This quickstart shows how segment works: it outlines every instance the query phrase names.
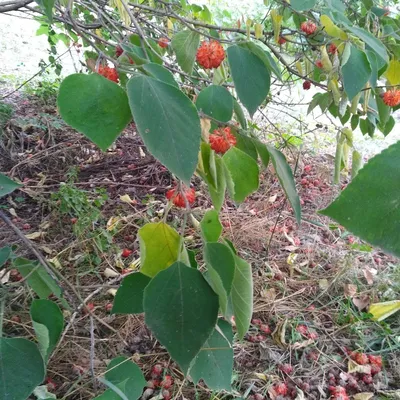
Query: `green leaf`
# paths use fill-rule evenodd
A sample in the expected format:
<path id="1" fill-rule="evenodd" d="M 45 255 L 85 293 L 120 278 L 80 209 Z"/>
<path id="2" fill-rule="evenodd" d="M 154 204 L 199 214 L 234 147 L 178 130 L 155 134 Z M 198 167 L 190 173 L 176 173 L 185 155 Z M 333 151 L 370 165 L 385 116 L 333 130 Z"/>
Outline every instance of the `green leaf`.
<path id="1" fill-rule="evenodd" d="M 400 256 L 400 242 L 397 235 L 400 230 L 400 187 L 397 183 L 400 179 L 400 170 L 398 166 L 400 162 L 400 142 L 397 142 L 374 157 L 360 170 L 356 176 L 336 200 L 325 209 L 319 212 L 334 219 L 351 232 L 373 245 L 379 246 L 391 253 Z"/>
<path id="2" fill-rule="evenodd" d="M 372 70 L 366 54 L 353 45 L 352 44 L 349 58 L 345 65 L 341 67 L 343 78 L 344 89 L 350 101 L 363 89 L 370 78 Z"/>
<path id="3" fill-rule="evenodd" d="M 317 93 L 314 95 L 312 100 L 309 105 L 307 112 L 308 115 L 315 107 L 320 106 L 321 111 L 323 114 L 326 110 L 331 104 L 333 100 L 332 96 L 333 95 L 329 92 L 325 93 Z"/>
<path id="4" fill-rule="evenodd" d="M 198 267 L 198 264 L 196 259 L 196 255 L 195 251 L 191 250 L 187 250 L 189 260 L 190 264 L 190 268 L 191 267 L 195 269 L 199 268 Z"/>
<path id="5" fill-rule="evenodd" d="M 259 186 L 259 171 L 257 163 L 254 159 L 242 151 L 234 147 L 227 151 L 222 158 L 223 162 L 226 167 L 228 178 L 232 183 L 232 187 L 230 189 L 230 194 L 233 200 L 237 202 L 243 202 L 247 196 L 257 190 Z"/>
<path id="6" fill-rule="evenodd" d="M 215 210 L 210 210 L 205 213 L 203 218 L 200 223 L 202 234 L 205 241 L 210 242 L 217 242 L 221 234 L 223 229 L 222 225 L 219 220 L 219 213 Z"/>
<path id="7" fill-rule="evenodd" d="M 175 34 L 172 38 L 171 43 L 172 47 L 175 52 L 178 64 L 182 69 L 185 73 L 191 74 L 192 72 L 196 56 L 196 53 L 199 46 L 200 40 L 200 35 L 196 32 L 189 30 L 184 30 Z"/>
<path id="8" fill-rule="evenodd" d="M 169 84 L 179 89 L 179 85 L 178 84 L 174 78 L 173 74 L 167 69 L 160 65 L 155 63 L 147 63 L 142 66 L 142 69 L 145 71 L 152 77 L 167 84 Z"/>
<path id="9" fill-rule="evenodd" d="M 363 41 L 386 63 L 388 63 L 388 55 L 385 47 L 382 42 L 370 33 L 364 29 L 359 27 L 350 25 L 351 24 L 346 24 L 346 28 L 355 35 Z"/>
<path id="10" fill-rule="evenodd" d="M 53 19 L 53 10 L 55 2 L 55 0 L 36 0 L 36 2 L 43 10 L 45 14 L 48 18 L 50 23 L 52 23 Z"/>
<path id="11" fill-rule="evenodd" d="M 239 149 L 248 155 L 256 161 L 258 160 L 258 153 L 252 138 L 249 137 L 239 133 L 235 131 L 232 131 L 232 132 L 236 138 L 237 142 L 235 147 Z"/>
<path id="12" fill-rule="evenodd" d="M 391 132 L 395 125 L 395 118 L 394 120 L 393 116 L 390 116 L 388 120 L 384 126 L 379 125 L 378 127 L 384 135 L 385 136 L 386 136 Z"/>
<path id="13" fill-rule="evenodd" d="M 116 294 L 113 305 L 112 312 L 114 314 L 138 314 L 144 312 L 143 303 L 144 290 L 151 280 L 151 278 L 139 272 L 131 274 L 124 278 Z"/>
<path id="14" fill-rule="evenodd" d="M 17 183 L 12 180 L 6 176 L 4 174 L 0 173 L 0 198 L 12 192 L 23 185 Z"/>
<path id="15" fill-rule="evenodd" d="M 359 121 L 359 116 L 357 115 L 353 115 L 351 118 L 351 129 L 354 130 L 357 128 Z"/>
<path id="16" fill-rule="evenodd" d="M 377 83 L 378 77 L 378 68 L 379 70 L 378 58 L 375 52 L 371 51 L 366 51 L 366 54 L 368 58 L 371 68 L 371 75 L 369 81 L 371 85 L 372 88 L 375 88 Z"/>
<path id="17" fill-rule="evenodd" d="M 239 339 L 243 338 L 250 327 L 250 323 L 253 310 L 253 284 L 251 266 L 244 260 L 237 256 L 234 256 L 235 260 L 235 271 L 231 295 L 234 315 Z"/>
<path id="18" fill-rule="evenodd" d="M 39 298 L 44 299 L 48 298 L 52 294 L 61 299 L 61 290 L 55 281 L 48 273 L 40 263 L 23 258 L 17 258 L 12 262 L 24 278 L 27 277 L 26 280 L 28 284 L 32 289 L 38 296 Z"/>
<path id="19" fill-rule="evenodd" d="M 201 91 L 198 96 L 196 101 L 196 105 L 198 110 L 218 121 L 227 122 L 231 120 L 233 112 L 233 98 L 226 88 L 221 86 L 211 85 Z"/>
<path id="20" fill-rule="evenodd" d="M 221 158 L 217 157 L 215 160 L 216 173 L 217 181 L 217 187 L 215 188 L 207 182 L 211 199 L 215 209 L 219 212 L 221 209 L 225 198 L 226 186 L 225 170 L 223 162 Z"/>
<path id="21" fill-rule="evenodd" d="M 190 374 L 195 384 L 202 378 L 209 388 L 216 391 L 225 390 L 231 392 L 231 386 L 233 367 L 233 347 L 232 349 L 233 335 L 232 328 L 228 322 L 219 319 L 218 324 L 219 329 L 215 329 L 204 345 L 195 359 L 193 365 L 190 370 Z"/>
<path id="22" fill-rule="evenodd" d="M 168 84 L 147 76 L 137 76 L 128 80 L 127 87 L 129 102 L 136 125 L 143 140 L 150 153 L 170 170 L 174 174 L 188 184 L 195 170 L 198 160 L 198 154 L 200 147 L 201 129 L 196 107 L 180 90 Z"/>
<path id="23" fill-rule="evenodd" d="M 157 274 L 146 288 L 144 298 L 145 322 L 162 345 L 166 347 L 170 355 L 180 366 L 182 370 L 186 373 L 192 361 L 212 332 L 216 324 L 218 311 L 218 298 L 199 271 L 178 262 L 167 269 Z"/>
<path id="24" fill-rule="evenodd" d="M 119 356 L 111 360 L 107 367 L 107 370 L 105 376 L 105 382 L 109 387 L 118 389 L 129 400 L 135 400 L 142 396 L 143 389 L 146 385 L 146 381 L 142 372 L 138 366 L 127 358 L 122 356 Z M 114 389 L 110 389 L 94 399 L 98 400 L 121 400 L 121 398 Z"/>
<path id="25" fill-rule="evenodd" d="M 252 139 L 257 151 L 260 158 L 262 162 L 265 167 L 268 167 L 269 162 L 270 158 L 270 154 L 269 153 L 266 145 L 258 140 L 253 138 L 254 139 Z"/>
<path id="26" fill-rule="evenodd" d="M 115 141 L 118 136 L 132 119 L 126 94 L 124 90 L 115 83 L 98 74 L 85 75 L 83 74 L 72 74 L 63 80 L 61 84 L 58 96 L 58 108 L 63 119 L 69 125 L 85 135 L 102 150 L 105 151 Z"/>
<path id="27" fill-rule="evenodd" d="M 237 45 L 239 45 L 239 46 L 249 50 L 250 51 L 262 61 L 269 71 L 274 73 L 278 78 L 278 79 L 282 80 L 281 72 L 279 66 L 269 52 L 263 49 L 259 46 L 253 42 L 243 42 Z"/>
<path id="28" fill-rule="evenodd" d="M 267 146 L 269 152 L 271 157 L 271 160 L 281 185 L 284 190 L 289 201 L 294 211 L 298 225 L 301 221 L 301 209 L 299 196 L 298 196 L 292 171 L 286 160 L 285 156 L 278 150 L 270 146 Z"/>
<path id="29" fill-rule="evenodd" d="M 0 267 L 2 267 L 11 257 L 13 253 L 12 249 L 10 246 L 7 246 L 0 248 Z"/>
<path id="30" fill-rule="evenodd" d="M 382 99 L 378 94 L 375 98 L 378 109 L 379 115 L 379 122 L 384 126 L 388 121 L 391 114 L 391 108 L 384 103 Z"/>
<path id="31" fill-rule="evenodd" d="M 180 250 L 180 236 L 174 229 L 165 223 L 161 222 L 157 223 L 148 223 L 138 230 L 138 235 L 140 246 L 141 267 L 140 271 L 141 273 L 150 277 L 154 277 L 156 274 L 172 265 L 178 258 Z"/>
<path id="32" fill-rule="evenodd" d="M 229 247 L 221 243 L 206 243 L 204 247 L 204 259 L 206 263 L 214 291 L 219 295 L 219 304 L 223 314 L 225 315 L 229 296 L 231 292 L 235 271 L 235 262 L 233 254 Z"/>
<path id="33" fill-rule="evenodd" d="M 269 92 L 270 86 L 270 72 L 261 59 L 253 53 L 246 49 L 237 45 L 227 48 L 228 59 L 234 84 L 239 98 L 248 111 L 251 117 L 266 98 Z"/>
<path id="34" fill-rule="evenodd" d="M 243 129 L 247 129 L 247 122 L 242 108 L 239 104 L 235 98 L 233 104 L 235 114 L 238 121 Z"/>
<path id="35" fill-rule="evenodd" d="M 64 323 L 63 315 L 57 304 L 49 300 L 42 299 L 40 300 L 34 300 L 31 305 L 30 313 L 34 328 L 39 344 L 39 349 L 45 362 L 46 362 L 49 356 L 54 349 L 59 339 L 63 329 Z"/>
<path id="36" fill-rule="evenodd" d="M 37 385 L 41 383 L 45 377 L 45 369 L 43 360 L 38 348 L 34 343 L 22 338 L 3 338 L 0 338 L 0 398 L 3 400 L 24 400 L 28 398 Z"/>
<path id="37" fill-rule="evenodd" d="M 308 10 L 312 9 L 315 5 L 317 0 L 291 0 L 290 4 L 292 8 L 296 11 L 301 11 Z"/>

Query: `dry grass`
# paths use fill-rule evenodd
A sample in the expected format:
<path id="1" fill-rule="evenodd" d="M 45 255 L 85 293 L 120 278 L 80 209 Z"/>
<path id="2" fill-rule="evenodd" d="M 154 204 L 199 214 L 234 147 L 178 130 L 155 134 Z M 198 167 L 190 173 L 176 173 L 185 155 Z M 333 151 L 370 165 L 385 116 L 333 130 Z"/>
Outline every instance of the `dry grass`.
<path id="1" fill-rule="evenodd" d="M 56 382 L 58 399 L 92 399 L 104 389 L 95 379 L 102 375 L 109 360 L 119 355 L 128 356 L 140 366 L 148 378 L 152 366 L 160 362 L 174 378 L 174 397 L 190 399 L 227 399 L 233 396 L 223 393 L 213 393 L 201 382 L 196 388 L 181 372 L 145 326 L 142 316 L 111 316 L 105 306 L 114 299 L 109 289 L 116 289 L 122 278 L 121 270 L 129 264 L 119 258 L 118 249 L 128 247 L 137 250 L 136 232 L 145 221 L 157 219 L 163 209 L 165 189 L 171 185 L 171 177 L 163 167 L 141 151 L 142 145 L 132 126 L 117 142 L 116 148 L 102 155 L 88 142 L 67 127 L 41 129 L 34 127 L 25 135 L 17 119 L 8 124 L 1 168 L 26 183 L 23 191 L 1 201 L 5 209 L 13 208 L 17 216 L 14 221 L 20 228 L 27 223 L 31 226 L 27 233 L 43 230 L 43 236 L 35 241 L 35 246 L 49 258 L 56 258 L 61 265 L 59 271 L 86 302 L 94 302 L 93 314 L 85 313 L 81 302 L 64 282 L 65 294 L 73 309 L 65 312 L 66 326 L 63 337 L 49 363 L 47 375 Z M 385 371 L 375 382 L 373 391 L 400 388 L 399 346 L 395 346 L 395 339 L 400 333 L 399 317 L 392 317 L 388 325 L 371 322 L 364 313 L 359 311 L 345 294 L 345 284 L 357 285 L 358 296 L 367 296 L 371 301 L 389 299 L 398 295 L 389 288 L 400 289 L 400 272 L 397 260 L 376 250 L 366 252 L 350 246 L 349 238 L 341 227 L 329 227 L 330 221 L 315 212 L 329 204 L 339 189 L 330 185 L 331 159 L 323 155 L 311 157 L 305 151 L 301 156 L 296 177 L 305 219 L 299 228 L 274 172 L 270 169 L 263 171 L 260 190 L 237 208 L 230 201 L 226 202 L 221 216 L 225 229 L 224 233 L 252 265 L 254 281 L 254 317 L 270 327 L 273 332 L 260 343 L 253 343 L 250 339 L 261 331 L 254 324 L 245 340 L 235 343 L 235 370 L 234 393 L 240 395 L 258 392 L 266 396 L 274 383 L 286 381 L 299 388 L 305 383 L 312 385 L 305 398 L 315 399 L 327 396 L 328 376 L 332 370 L 347 372 L 345 348 L 382 354 L 386 361 Z M 105 187 L 109 198 L 102 209 L 103 217 L 97 227 L 106 230 L 106 221 L 116 215 L 121 219 L 107 253 L 102 253 L 98 264 L 82 263 L 82 257 L 95 253 L 95 238 L 76 235 L 68 217 L 57 214 L 51 206 L 50 194 L 57 191 L 69 168 L 76 164 L 80 166 L 79 179 L 75 186 L 93 192 L 94 188 Z M 7 304 L 4 329 L 6 335 L 34 338 L 28 310 L 32 295 L 25 286 L 13 288 Z M 4 224 L 0 224 L 0 245 L 19 244 L 18 255 L 33 256 Z M 197 181 L 198 199 L 194 214 L 199 218 L 211 204 Z M 34 102 L 22 103 L 15 114 L 33 117 L 40 112 Z M 187 226 L 186 233 L 192 237 L 190 248 L 198 249 L 202 240 L 193 228 Z M 378 272 L 372 285 L 367 284 L 363 270 L 374 267 Z M 297 330 L 302 324 L 315 334 L 313 339 L 304 338 Z M 119 196 L 128 193 L 137 204 L 128 205 L 121 202 Z M 168 220 L 179 228 L 179 212 L 173 211 Z M 295 370 L 289 375 L 280 370 L 280 366 L 289 363 Z M 303 177 L 314 183 L 308 187 L 299 184 Z M 105 277 L 106 268 L 115 270 L 115 277 Z M 304 173 L 305 165 L 313 165 L 311 172 Z M 21 322 L 10 321 L 15 314 L 21 318 Z"/>

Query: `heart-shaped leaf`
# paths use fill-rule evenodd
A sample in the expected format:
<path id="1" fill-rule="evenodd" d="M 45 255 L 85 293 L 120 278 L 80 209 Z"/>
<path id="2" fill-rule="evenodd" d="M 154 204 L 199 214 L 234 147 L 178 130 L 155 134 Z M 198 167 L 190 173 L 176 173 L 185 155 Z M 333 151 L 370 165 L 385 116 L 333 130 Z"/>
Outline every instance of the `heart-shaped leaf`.
<path id="1" fill-rule="evenodd" d="M 175 87 L 148 76 L 136 76 L 128 81 L 127 88 L 129 102 L 136 125 L 143 140 L 150 153 L 168 168 L 174 174 L 188 184 L 196 168 L 200 146 L 201 130 L 197 109 L 187 96 Z"/>
<path id="2" fill-rule="evenodd" d="M 129 107 L 128 99 L 123 89 L 115 83 L 98 74 L 85 75 L 83 74 L 73 74 L 64 79 L 60 87 L 57 103 L 61 115 L 65 122 L 86 136 L 101 149 L 104 151 L 115 141 L 118 136 L 132 119 Z"/>
<path id="3" fill-rule="evenodd" d="M 178 262 L 167 269 L 157 274 L 145 289 L 144 299 L 145 321 L 161 344 L 166 347 L 172 358 L 179 364 L 182 370 L 186 373 L 192 361 L 212 332 L 216 324 L 218 311 L 218 298 L 199 271 Z"/>

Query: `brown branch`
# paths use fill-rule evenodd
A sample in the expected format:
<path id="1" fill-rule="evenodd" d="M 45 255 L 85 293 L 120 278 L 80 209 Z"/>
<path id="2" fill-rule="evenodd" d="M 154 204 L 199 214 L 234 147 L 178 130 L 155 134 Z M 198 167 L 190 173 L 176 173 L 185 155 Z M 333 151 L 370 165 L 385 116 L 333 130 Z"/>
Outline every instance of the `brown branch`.
<path id="1" fill-rule="evenodd" d="M 26 6 L 31 3 L 33 3 L 33 0 L 21 0 L 19 1 L 10 1 L 3 3 L 0 4 L 0 13 L 3 13 L 11 11 L 16 11 L 20 9 L 20 8 L 24 8 Z"/>

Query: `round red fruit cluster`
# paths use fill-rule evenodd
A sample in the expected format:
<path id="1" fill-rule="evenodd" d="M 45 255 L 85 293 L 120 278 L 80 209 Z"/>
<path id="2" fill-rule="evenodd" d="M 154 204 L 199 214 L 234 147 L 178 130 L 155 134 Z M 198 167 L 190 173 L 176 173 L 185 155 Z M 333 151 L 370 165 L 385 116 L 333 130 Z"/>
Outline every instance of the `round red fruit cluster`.
<path id="1" fill-rule="evenodd" d="M 220 128 L 213 131 L 209 138 L 210 146 L 216 153 L 223 154 L 228 151 L 231 147 L 236 145 L 237 141 L 235 136 L 231 132 L 229 126 L 224 128 Z"/>
<path id="2" fill-rule="evenodd" d="M 165 37 L 163 37 L 158 40 L 158 45 L 162 48 L 167 48 L 169 44 L 169 39 Z"/>
<path id="3" fill-rule="evenodd" d="M 198 48 L 196 56 L 197 61 L 200 65 L 206 69 L 218 68 L 224 59 L 225 57 L 225 52 L 222 46 L 218 41 L 214 40 L 208 41 L 203 41 L 200 47 Z"/>
<path id="4" fill-rule="evenodd" d="M 361 365 L 370 365 L 371 367 L 371 375 L 375 375 L 379 373 L 382 369 L 382 365 L 383 365 L 381 356 L 369 355 L 365 354 L 365 353 L 353 351 L 349 353 L 350 358 L 358 364 Z"/>
<path id="5" fill-rule="evenodd" d="M 317 68 L 321 69 L 323 68 L 323 64 L 321 60 L 319 59 L 318 59 L 315 64 Z"/>
<path id="6" fill-rule="evenodd" d="M 392 89 L 385 92 L 382 97 L 385 104 L 391 107 L 394 107 L 400 104 L 400 90 L 396 89 Z"/>
<path id="7" fill-rule="evenodd" d="M 331 43 L 328 48 L 328 52 L 331 54 L 336 54 L 337 52 L 337 46 L 333 43 Z"/>
<path id="8" fill-rule="evenodd" d="M 317 27 L 315 23 L 309 20 L 302 23 L 300 27 L 303 32 L 307 35 L 310 35 L 314 33 L 317 29 Z"/>
<path id="9" fill-rule="evenodd" d="M 316 332 L 310 331 L 308 327 L 305 325 L 299 325 L 296 327 L 296 331 L 300 333 L 303 336 L 309 339 L 310 339 L 314 340 L 318 338 L 318 334 Z"/>
<path id="10" fill-rule="evenodd" d="M 114 82 L 118 83 L 119 81 L 119 79 L 118 74 L 116 69 L 108 66 L 103 66 L 102 64 L 99 68 L 98 73 L 108 79 Z"/>
<path id="11" fill-rule="evenodd" d="M 173 204 L 178 207 L 182 208 L 186 208 L 186 202 L 190 205 L 192 205 L 195 201 L 195 190 L 192 188 L 188 189 L 184 189 L 183 193 L 179 191 L 177 187 L 167 191 L 166 196 L 168 200 L 172 200 Z"/>
<path id="12" fill-rule="evenodd" d="M 303 89 L 305 90 L 309 90 L 311 87 L 311 82 L 307 80 L 303 82 Z"/>

